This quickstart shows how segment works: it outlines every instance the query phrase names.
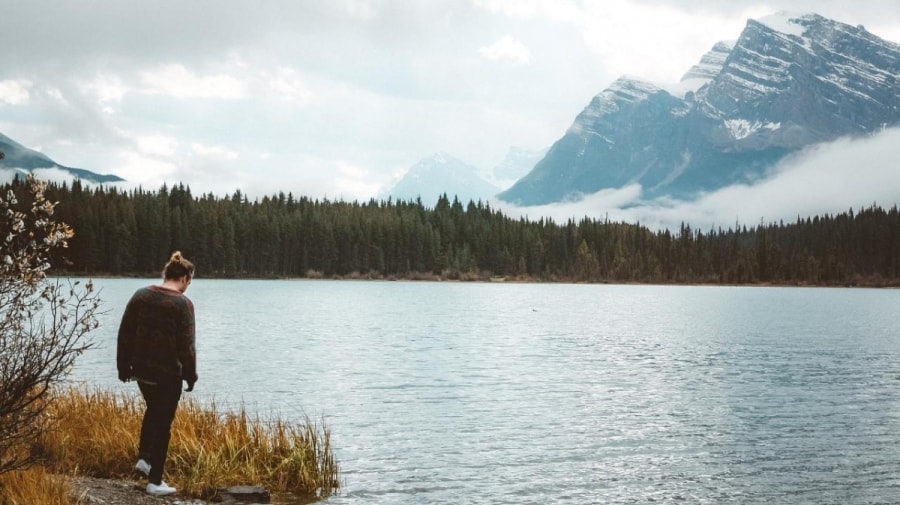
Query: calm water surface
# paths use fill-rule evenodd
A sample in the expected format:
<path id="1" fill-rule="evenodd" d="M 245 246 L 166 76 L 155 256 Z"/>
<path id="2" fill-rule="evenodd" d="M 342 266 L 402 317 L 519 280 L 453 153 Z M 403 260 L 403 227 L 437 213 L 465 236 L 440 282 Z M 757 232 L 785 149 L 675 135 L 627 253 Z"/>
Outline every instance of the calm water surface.
<path id="1" fill-rule="evenodd" d="M 233 281 L 196 279 L 188 292 L 197 309 L 199 378 L 195 395 L 225 405 L 245 404 L 252 410 L 302 420 L 304 415 L 326 419 L 343 472 L 344 490 L 326 504 L 489 504 L 690 503 L 855 504 L 900 503 L 900 290 L 314 281 Z M 126 300 L 134 290 L 155 280 L 98 279 L 108 313 L 95 339 L 103 346 L 83 356 L 72 378 L 122 391 L 136 389 L 115 380 L 115 331 Z"/>

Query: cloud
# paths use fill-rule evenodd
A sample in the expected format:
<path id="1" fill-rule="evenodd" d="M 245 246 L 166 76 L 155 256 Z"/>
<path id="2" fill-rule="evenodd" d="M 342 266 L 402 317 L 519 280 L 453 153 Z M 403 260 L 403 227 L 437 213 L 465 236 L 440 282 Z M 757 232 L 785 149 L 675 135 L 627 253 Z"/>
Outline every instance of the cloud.
<path id="1" fill-rule="evenodd" d="M 244 82 L 234 77 L 224 74 L 217 74 L 202 76 L 196 74 L 181 64 L 169 64 L 142 73 L 142 82 L 148 88 L 144 91 L 151 94 L 164 94 L 179 98 L 203 98 L 240 99 L 247 96 L 247 88 Z"/>
<path id="2" fill-rule="evenodd" d="M 676 80 L 720 39 L 737 37 L 748 17 L 772 13 L 771 4 L 750 0 L 488 0 L 414 0 L 399 2 L 376 0 L 338 0 L 330 2 L 253 2 L 242 0 L 161 0 L 151 3 L 92 0 L 14 2 L 7 0 L 5 12 L 16 21 L 0 29 L 0 45 L 17 49 L 0 53 L 0 103 L 3 133 L 27 145 L 39 145 L 58 162 L 154 184 L 164 181 L 184 182 L 197 192 L 238 189 L 261 196 L 283 190 L 318 198 L 324 195 L 368 199 L 366 191 L 388 184 L 393 174 L 442 149 L 485 170 L 495 166 L 512 144 L 541 149 L 559 138 L 593 96 L 625 73 L 660 81 Z M 832 0 L 795 0 L 791 10 L 815 10 L 853 24 L 862 23 L 879 36 L 881 26 L 900 26 L 900 4 L 894 0 L 851 2 Z M 677 211 L 714 212 L 712 199 L 699 208 L 676 202 L 640 202 L 632 188 L 584 198 L 598 209 L 611 208 L 629 219 L 668 215 Z M 552 210 L 564 216 L 565 206 Z"/>
<path id="3" fill-rule="evenodd" d="M 67 170 L 63 170 L 55 167 L 49 167 L 45 168 L 37 168 L 30 171 L 37 179 L 50 182 L 59 185 L 66 184 L 71 185 L 78 177 Z M 4 169 L 0 171 L 0 184 L 11 184 L 16 177 L 21 177 L 24 172 L 17 169 Z"/>
<path id="4" fill-rule="evenodd" d="M 213 145 L 206 145 L 199 143 L 192 143 L 191 148 L 193 153 L 202 156 L 220 158 L 228 160 L 234 160 L 238 158 L 238 153 L 223 146 Z"/>
<path id="5" fill-rule="evenodd" d="M 506 35 L 492 45 L 482 47 L 478 49 L 478 53 L 486 59 L 493 61 L 507 59 L 522 64 L 528 64 L 531 60 L 531 55 L 529 51 L 522 42 L 509 35 Z"/>
<path id="6" fill-rule="evenodd" d="M 734 209 L 751 219 L 762 219 L 768 221 L 796 218 L 798 214 L 802 216 L 839 212 L 876 203 L 883 206 L 890 206 L 900 202 L 900 180 L 897 176 L 897 159 L 900 159 L 900 129 L 890 129 L 872 137 L 857 139 L 844 139 L 812 147 L 786 160 L 766 179 L 752 186 L 738 186 L 704 197 L 700 203 L 707 208 Z"/>
<path id="7" fill-rule="evenodd" d="M 754 14 L 769 14 L 770 8 L 742 9 L 740 17 L 726 17 L 712 10 L 705 12 L 666 2 L 649 3 L 632 0 L 610 0 L 577 2 L 565 0 L 475 0 L 475 6 L 497 15 L 566 25 L 581 36 L 582 42 L 601 63 L 604 73 L 614 78 L 625 73 L 663 82 L 675 82 L 719 40 L 737 38 L 747 18 Z"/>
<path id="8" fill-rule="evenodd" d="M 0 103 L 5 103 L 11 105 L 18 105 L 27 103 L 30 98 L 30 90 L 32 86 L 31 81 L 22 79 L 14 79 L 10 80 L 0 81 Z"/>
<path id="9" fill-rule="evenodd" d="M 314 95 L 313 93 L 294 69 L 285 67 L 280 69 L 274 75 L 269 76 L 264 73 L 262 77 L 267 82 L 271 89 L 279 95 L 284 100 L 302 103 L 306 103 L 312 99 Z"/>
<path id="10" fill-rule="evenodd" d="M 155 134 L 153 135 L 143 135 L 135 136 L 134 139 L 140 153 L 144 155 L 167 157 L 175 154 L 179 144 L 178 139 L 163 135 Z"/>
<path id="11" fill-rule="evenodd" d="M 900 179 L 897 175 L 897 161 L 900 157 L 900 129 L 890 129 L 872 137 L 857 139 L 843 139 L 815 146 L 787 158 L 765 178 L 752 185 L 734 185 L 704 195 L 694 200 L 681 200 L 662 198 L 650 201 L 641 200 L 639 185 L 590 194 L 577 202 L 530 207 L 516 207 L 500 202 L 496 204 L 511 215 L 529 216 L 532 220 L 544 216 L 559 221 L 585 216 L 629 223 L 640 223 L 653 229 L 678 229 L 682 222 L 702 230 L 733 227 L 737 224 L 751 226 L 761 223 L 793 222 L 797 219 L 838 213 L 875 204 L 885 208 L 900 204 Z"/>
<path id="12" fill-rule="evenodd" d="M 82 161 L 88 157 L 87 153 L 95 145 L 102 145 L 103 149 L 111 150 L 122 146 L 123 140 L 94 95 L 85 91 L 84 85 L 73 80 L 40 78 L 28 87 L 28 101 L 11 109 L 5 114 L 4 134 L 27 146 L 39 145 L 44 147 L 47 154 L 61 163 L 70 166 L 85 166 Z M 69 157 L 59 154 L 68 150 L 57 151 L 56 147 L 75 146 L 67 151 L 75 155 Z M 108 150 L 106 156 L 113 156 Z"/>
<path id="13" fill-rule="evenodd" d="M 681 11 L 706 14 L 714 12 L 731 17 L 743 15 L 749 11 L 765 11 L 768 15 L 782 9 L 794 12 L 812 12 L 853 25 L 863 24 L 876 35 L 885 36 L 889 33 L 897 33 L 897 19 L 900 15 L 900 4 L 894 0 L 868 0 L 864 2 L 848 2 L 841 0 L 792 0 L 789 4 L 784 2 L 785 7 L 780 7 L 776 4 L 757 0 L 732 0 L 725 2 L 718 0 L 639 0 L 639 2 L 650 8 L 673 8 Z M 875 27 L 884 27 L 886 32 L 877 31 Z M 900 37 L 889 40 L 900 41 Z M 887 29 L 891 24 L 893 28 Z"/>
<path id="14" fill-rule="evenodd" d="M 530 18 L 543 18 L 555 21 L 562 21 L 575 22 L 580 18 L 581 8 L 574 2 L 567 0 L 473 0 L 473 4 L 488 11 L 513 17 Z"/>
<path id="15" fill-rule="evenodd" d="M 102 103 L 113 102 L 121 102 L 123 97 L 130 89 L 119 76 L 106 73 L 102 73 L 97 75 L 93 78 L 82 85 L 83 90 L 92 94 Z"/>
<path id="16" fill-rule="evenodd" d="M 148 156 L 136 151 L 126 150 L 118 152 L 118 162 L 114 173 L 127 181 L 124 185 L 131 187 L 141 186 L 153 188 L 157 187 L 164 181 L 169 180 L 170 176 L 178 171 L 178 167 L 175 163 L 152 156 Z"/>
<path id="17" fill-rule="evenodd" d="M 302 155 L 247 152 L 222 146 L 195 144 L 191 145 L 187 153 L 178 153 L 170 157 L 149 156 L 136 151 L 120 152 L 120 169 L 116 172 L 127 180 L 114 185 L 126 190 L 138 187 L 155 189 L 164 185 L 187 184 L 195 195 L 210 193 L 219 196 L 228 196 L 239 190 L 252 200 L 280 193 L 317 198 L 342 199 L 346 201 L 366 201 L 380 190 L 379 178 L 363 166 L 348 161 Z M 248 164 L 254 168 L 248 171 Z"/>
<path id="18" fill-rule="evenodd" d="M 58 88 L 54 87 L 48 87 L 44 89 L 44 93 L 54 102 L 58 105 L 65 106 L 71 105 L 64 95 L 62 90 Z"/>
<path id="19" fill-rule="evenodd" d="M 590 0 L 579 2 L 564 0 L 474 0 L 474 6 L 494 14 L 505 17 L 565 24 L 581 35 L 584 43 L 603 64 L 605 71 L 615 76 L 629 74 L 663 82 L 676 82 L 716 41 L 736 39 L 748 19 L 771 14 L 780 9 L 771 4 L 754 0 L 727 2 L 704 0 L 697 2 L 686 0 Z M 814 12 L 852 25 L 863 24 L 876 35 L 900 43 L 900 4 L 893 0 L 874 0 L 863 4 L 832 0 L 796 0 L 789 5 L 791 11 Z"/>
<path id="20" fill-rule="evenodd" d="M 354 164 L 342 161 L 336 162 L 336 168 L 339 175 L 335 180 L 337 195 L 346 200 L 365 200 L 379 191 L 381 185 L 376 182 L 371 182 L 369 171 L 362 167 Z"/>
<path id="21" fill-rule="evenodd" d="M 622 0 L 610 0 L 610 3 L 589 3 L 585 5 L 583 15 L 577 27 L 585 43 L 615 75 L 629 74 L 665 83 L 679 81 L 685 72 L 719 41 L 736 39 L 744 27 L 747 18 L 755 15 L 768 13 L 769 9 L 747 12 L 737 18 L 727 18 L 717 13 L 678 9 L 669 5 L 650 6 L 637 2 Z"/>
<path id="22" fill-rule="evenodd" d="M 339 2 L 339 6 L 345 9 L 347 13 L 354 17 L 364 20 L 370 20 L 376 17 L 378 12 L 375 3 L 371 0 L 347 0 L 349 1 Z"/>
<path id="23" fill-rule="evenodd" d="M 38 179 L 51 182 L 57 184 L 71 184 L 77 178 L 72 173 L 56 168 L 40 168 L 34 170 L 33 174 Z"/>
<path id="24" fill-rule="evenodd" d="M 525 217 L 532 220 L 537 220 L 541 218 L 550 218 L 557 222 L 564 222 L 573 218 L 578 219 L 585 217 L 596 219 L 604 219 L 617 214 L 619 209 L 637 202 L 640 198 L 642 189 L 639 184 L 633 184 L 620 188 L 609 188 L 584 196 L 576 201 L 561 202 L 544 205 L 524 207 L 518 207 L 503 201 L 494 201 L 490 203 L 509 216 Z"/>

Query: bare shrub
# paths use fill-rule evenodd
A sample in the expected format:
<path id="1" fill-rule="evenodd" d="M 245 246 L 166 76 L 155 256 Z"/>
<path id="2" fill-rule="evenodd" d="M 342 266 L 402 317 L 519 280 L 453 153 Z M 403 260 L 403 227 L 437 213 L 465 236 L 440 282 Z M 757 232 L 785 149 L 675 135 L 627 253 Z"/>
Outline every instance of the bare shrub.
<path id="1" fill-rule="evenodd" d="M 29 176 L 26 181 L 28 192 L 24 197 L 29 202 L 20 202 L 12 190 L 0 199 L 0 475 L 31 465 L 38 456 L 31 446 L 47 426 L 47 420 L 43 414 L 50 399 L 49 388 L 62 381 L 70 371 L 76 357 L 93 345 L 83 337 L 98 326 L 96 316 L 100 301 L 90 282 L 84 284 L 48 280 L 51 250 L 65 247 L 74 233 L 68 226 L 53 219 L 55 203 L 48 201 L 45 196 L 46 184 Z"/>

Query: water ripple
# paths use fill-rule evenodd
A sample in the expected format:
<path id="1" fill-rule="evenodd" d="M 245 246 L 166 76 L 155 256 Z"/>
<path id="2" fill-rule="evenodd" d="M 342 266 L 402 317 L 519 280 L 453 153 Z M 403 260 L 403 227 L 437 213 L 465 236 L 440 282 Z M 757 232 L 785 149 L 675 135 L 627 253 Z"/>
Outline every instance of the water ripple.
<path id="1" fill-rule="evenodd" d="M 572 504 L 598 503 L 821 504 L 900 503 L 900 338 L 895 331 L 900 291 L 819 289 L 274 281 L 197 281 L 189 292 L 198 309 L 199 396 L 293 416 L 324 416 L 333 432 L 333 442 L 344 471 L 345 490 L 327 504 L 509 503 Z M 75 375 L 93 381 L 114 380 L 110 346 L 85 358 Z M 102 280 L 106 293 L 125 299 L 137 285 L 133 280 Z M 101 338 L 114 343 L 114 332 Z"/>

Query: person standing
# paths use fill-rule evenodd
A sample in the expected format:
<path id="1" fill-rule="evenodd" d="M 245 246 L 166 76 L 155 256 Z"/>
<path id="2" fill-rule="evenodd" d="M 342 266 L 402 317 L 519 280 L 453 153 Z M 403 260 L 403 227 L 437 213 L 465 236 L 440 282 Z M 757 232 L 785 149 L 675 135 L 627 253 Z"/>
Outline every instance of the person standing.
<path id="1" fill-rule="evenodd" d="M 122 317 L 117 338 L 117 357 L 118 377 L 123 382 L 136 381 L 146 405 L 141 429 L 137 463 L 134 468 L 148 477 L 146 492 L 157 496 L 172 495 L 177 491 L 162 480 L 171 432 L 171 427 L 182 391 L 182 381 L 187 383 L 187 392 L 192 391 L 198 379 L 196 363 L 194 306 L 184 294 L 193 279 L 195 267 L 176 250 L 163 269 L 163 283 L 138 289 L 129 300 Z"/>

